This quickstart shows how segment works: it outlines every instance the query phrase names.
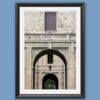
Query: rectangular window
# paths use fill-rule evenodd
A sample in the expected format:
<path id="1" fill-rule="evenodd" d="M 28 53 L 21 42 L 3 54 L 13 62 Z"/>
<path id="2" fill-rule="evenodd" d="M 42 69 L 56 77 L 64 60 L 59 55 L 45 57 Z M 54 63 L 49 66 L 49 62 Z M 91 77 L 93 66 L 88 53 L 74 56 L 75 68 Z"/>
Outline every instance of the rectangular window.
<path id="1" fill-rule="evenodd" d="M 55 31 L 56 29 L 56 12 L 45 12 L 45 30 L 48 31 Z"/>

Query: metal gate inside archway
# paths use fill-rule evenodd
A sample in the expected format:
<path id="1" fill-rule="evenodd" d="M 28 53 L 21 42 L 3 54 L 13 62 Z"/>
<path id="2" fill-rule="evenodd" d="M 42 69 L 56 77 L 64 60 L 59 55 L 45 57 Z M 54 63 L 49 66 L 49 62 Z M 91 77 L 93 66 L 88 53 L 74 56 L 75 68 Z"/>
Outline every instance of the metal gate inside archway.
<path id="1" fill-rule="evenodd" d="M 42 81 L 42 89 L 58 89 L 58 79 L 55 75 L 51 74 L 46 74 L 48 75 L 45 75 Z"/>

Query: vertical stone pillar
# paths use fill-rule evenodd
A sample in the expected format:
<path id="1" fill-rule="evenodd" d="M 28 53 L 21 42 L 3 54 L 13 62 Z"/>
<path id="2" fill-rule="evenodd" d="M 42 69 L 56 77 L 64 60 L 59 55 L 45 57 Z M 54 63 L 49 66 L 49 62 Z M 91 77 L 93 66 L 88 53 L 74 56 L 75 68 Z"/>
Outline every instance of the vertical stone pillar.
<path id="1" fill-rule="evenodd" d="M 61 84 L 62 86 L 61 82 L 62 84 L 61 72 L 59 72 L 59 80 L 58 78 L 59 83 L 58 81 L 59 87 L 57 88 L 61 89 Z"/>
<path id="2" fill-rule="evenodd" d="M 65 69 L 63 72 L 63 83 L 64 81 L 63 85 L 64 83 L 63 89 L 65 89 L 65 80 L 66 82 L 65 77 Z"/>
<path id="3" fill-rule="evenodd" d="M 39 65 L 35 66 L 38 68 L 36 69 L 35 70 L 35 89 L 40 89 L 41 85 L 40 87 L 41 83 L 41 81 L 40 83 L 41 79 L 40 75 L 41 77 L 40 66 Z"/>
<path id="4" fill-rule="evenodd" d="M 31 47 L 27 47 L 25 50 L 25 89 L 32 89 L 32 71 L 31 58 Z"/>
<path id="5" fill-rule="evenodd" d="M 39 89 L 42 89 L 42 75 L 41 71 L 39 71 L 39 75 L 38 80 Z"/>
<path id="6" fill-rule="evenodd" d="M 61 70 L 61 89 L 64 89 L 65 87 L 65 72 L 64 74 L 65 70 L 63 69 L 65 69 L 63 64 L 62 63 Z"/>
<path id="7" fill-rule="evenodd" d="M 75 89 L 75 85 L 76 81 L 75 83 L 76 74 L 75 73 L 76 71 L 75 66 L 76 68 L 75 63 L 74 49 L 73 43 L 72 42 L 71 46 L 68 51 L 68 56 L 67 63 L 68 61 L 67 72 L 67 88 L 70 89 Z"/>
<path id="8" fill-rule="evenodd" d="M 38 71 L 35 70 L 35 89 L 38 89 Z"/>

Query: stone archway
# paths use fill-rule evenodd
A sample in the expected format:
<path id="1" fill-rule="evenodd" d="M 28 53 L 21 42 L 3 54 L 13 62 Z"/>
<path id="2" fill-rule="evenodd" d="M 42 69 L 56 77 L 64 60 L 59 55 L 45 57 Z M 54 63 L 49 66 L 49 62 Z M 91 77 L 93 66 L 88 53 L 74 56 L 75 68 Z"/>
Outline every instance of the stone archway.
<path id="1" fill-rule="evenodd" d="M 53 74 L 48 74 L 44 76 L 42 82 L 42 89 L 58 89 L 58 78 Z"/>
<path id="2" fill-rule="evenodd" d="M 37 54 L 34 60 L 33 65 L 33 89 L 35 89 L 35 66 L 37 61 L 43 56 L 47 54 L 48 56 L 52 57 L 52 55 L 56 55 L 60 58 L 62 58 L 60 59 L 64 62 L 65 68 L 65 81 L 66 79 L 65 83 L 65 87 L 67 90 L 67 62 L 65 57 L 62 53 L 57 50 L 51 49 L 48 49 L 44 50 Z M 51 59 L 51 61 L 49 60 L 51 63 L 52 61 Z"/>

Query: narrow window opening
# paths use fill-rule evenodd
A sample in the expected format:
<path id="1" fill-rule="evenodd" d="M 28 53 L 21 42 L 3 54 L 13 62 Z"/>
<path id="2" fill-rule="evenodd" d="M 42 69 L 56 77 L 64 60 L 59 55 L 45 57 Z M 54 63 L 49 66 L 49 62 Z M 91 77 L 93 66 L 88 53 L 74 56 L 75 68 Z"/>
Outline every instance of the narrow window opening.
<path id="1" fill-rule="evenodd" d="M 45 12 L 45 30 L 48 31 L 55 31 L 56 29 L 56 12 Z"/>

